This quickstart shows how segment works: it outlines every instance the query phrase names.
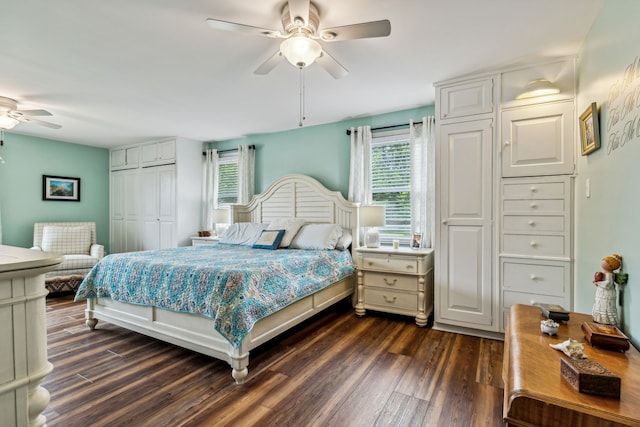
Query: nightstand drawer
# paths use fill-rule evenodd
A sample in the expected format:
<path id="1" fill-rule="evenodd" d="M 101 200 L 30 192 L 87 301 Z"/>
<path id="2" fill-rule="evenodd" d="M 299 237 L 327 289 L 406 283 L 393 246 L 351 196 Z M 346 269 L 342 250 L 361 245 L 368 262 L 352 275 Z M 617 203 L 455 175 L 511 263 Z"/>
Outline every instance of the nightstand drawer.
<path id="1" fill-rule="evenodd" d="M 418 273 L 418 262 L 415 257 L 409 258 L 405 258 L 398 256 L 382 255 L 376 256 L 367 254 L 362 257 L 362 264 L 361 268 L 368 270 L 378 270 L 388 272 L 395 272 L 405 274 L 414 274 Z"/>
<path id="2" fill-rule="evenodd" d="M 388 291 L 383 289 L 371 288 L 366 287 L 364 291 L 364 302 L 366 306 L 373 306 L 391 308 L 395 309 L 417 311 L 417 297 L 415 293 L 408 293 Z"/>
<path id="3" fill-rule="evenodd" d="M 364 285 L 368 287 L 388 288 L 389 290 L 397 289 L 416 292 L 418 289 L 418 281 L 417 276 L 409 276 L 397 275 L 381 272 L 376 272 L 366 271 L 364 274 Z"/>
<path id="4" fill-rule="evenodd" d="M 566 220 L 565 216 L 550 216 L 508 215 L 503 216 L 503 228 L 504 232 L 524 232 L 528 233 L 545 232 L 557 232 L 561 233 L 565 231 L 565 224 Z"/>
<path id="5" fill-rule="evenodd" d="M 557 236 L 505 234 L 503 237 L 503 252 L 509 254 L 514 254 L 532 256 L 552 256 L 563 257 L 568 255 L 565 250 L 565 240 L 564 236 Z"/>

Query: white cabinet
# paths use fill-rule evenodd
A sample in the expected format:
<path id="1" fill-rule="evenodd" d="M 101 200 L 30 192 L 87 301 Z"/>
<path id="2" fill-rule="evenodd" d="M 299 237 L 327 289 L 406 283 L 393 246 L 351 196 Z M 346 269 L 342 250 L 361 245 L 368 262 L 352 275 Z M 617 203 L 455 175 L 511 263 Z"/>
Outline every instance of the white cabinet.
<path id="1" fill-rule="evenodd" d="M 121 147 L 112 149 L 110 153 L 110 170 L 134 169 L 139 167 L 139 153 L 140 149 L 138 145 L 133 145 L 135 146 Z"/>
<path id="2" fill-rule="evenodd" d="M 574 112 L 573 101 L 544 103 L 502 110 L 502 177 L 538 176 L 549 175 L 570 174 L 574 172 Z"/>
<path id="3" fill-rule="evenodd" d="M 142 229 L 142 250 L 148 250 L 169 248 L 177 246 L 175 233 L 176 211 L 175 195 L 176 191 L 176 171 L 173 165 L 146 168 L 142 170 L 140 190 L 142 205 L 141 209 Z"/>
<path id="4" fill-rule="evenodd" d="M 140 250 L 139 206 L 139 178 L 138 169 L 132 170 L 124 170 L 112 172 L 110 178 L 110 252 L 115 253 L 134 251 Z"/>
<path id="5" fill-rule="evenodd" d="M 437 145 L 437 162 L 439 166 L 439 182 L 436 194 L 439 206 L 436 216 L 439 223 L 436 239 L 435 326 L 450 325 L 493 331 L 497 330 L 494 314 L 494 284 L 492 270 L 493 254 L 493 134 L 492 119 L 440 125 Z"/>
<path id="6" fill-rule="evenodd" d="M 369 248 L 362 247 L 355 250 L 358 275 L 356 314 L 363 316 L 367 309 L 404 315 L 414 316 L 417 326 L 426 326 L 428 317 L 433 312 L 433 251 L 429 249 L 413 250 L 407 248 L 395 249 L 391 247 Z"/>
<path id="7" fill-rule="evenodd" d="M 168 140 L 165 140 L 143 144 L 141 147 L 142 152 L 141 159 L 141 165 L 142 167 L 172 164 L 176 162 L 176 150 L 175 139 Z"/>
<path id="8" fill-rule="evenodd" d="M 494 105 L 493 78 L 484 78 L 482 79 L 462 83 L 458 83 L 441 87 L 439 91 L 439 103 L 440 119 L 451 119 L 493 112 Z"/>
<path id="9" fill-rule="evenodd" d="M 173 138 L 134 146 L 143 151 L 142 160 L 135 169 L 111 171 L 111 206 L 110 210 L 111 230 L 110 252 L 121 252 L 191 245 L 191 237 L 200 229 L 202 170 L 202 143 L 181 138 Z M 149 163 L 168 161 L 171 164 L 158 166 Z"/>
<path id="10" fill-rule="evenodd" d="M 505 322 L 511 305 L 518 303 L 527 304 L 534 302 L 556 303 L 571 310 L 572 230 L 573 178 L 566 176 L 552 176 L 548 177 L 516 178 L 503 179 L 501 186 L 501 200 L 502 222 L 500 258 L 500 278 L 502 293 L 502 331 L 506 326 Z"/>

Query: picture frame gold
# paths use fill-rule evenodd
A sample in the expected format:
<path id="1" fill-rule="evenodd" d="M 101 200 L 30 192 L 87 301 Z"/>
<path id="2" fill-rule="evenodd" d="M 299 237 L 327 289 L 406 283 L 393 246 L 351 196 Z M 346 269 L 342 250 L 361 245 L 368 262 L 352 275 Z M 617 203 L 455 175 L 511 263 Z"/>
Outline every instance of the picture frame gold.
<path id="1" fill-rule="evenodd" d="M 593 102 L 581 115 L 579 119 L 580 125 L 580 131 L 582 150 L 582 156 L 587 155 L 600 148 L 600 136 L 598 116 L 598 110 L 597 103 Z"/>

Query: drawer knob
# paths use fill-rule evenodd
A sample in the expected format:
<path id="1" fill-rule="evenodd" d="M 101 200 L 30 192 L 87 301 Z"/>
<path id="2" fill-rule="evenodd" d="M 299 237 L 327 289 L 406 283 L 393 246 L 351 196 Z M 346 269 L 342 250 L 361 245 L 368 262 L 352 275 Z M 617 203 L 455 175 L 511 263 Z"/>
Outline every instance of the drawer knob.
<path id="1" fill-rule="evenodd" d="M 530 277 L 531 280 L 535 281 L 539 279 L 539 277 L 534 274 L 531 274 Z"/>
<path id="2" fill-rule="evenodd" d="M 373 264 L 373 262 L 369 261 L 368 264 L 370 266 L 374 265 Z"/>
<path id="3" fill-rule="evenodd" d="M 533 226 L 537 225 L 535 223 L 535 221 L 531 220 L 530 220 L 528 221 L 528 225 Z"/>
<path id="4" fill-rule="evenodd" d="M 395 303 L 397 297 L 393 296 L 394 297 L 390 298 L 385 295 L 383 295 L 384 300 L 388 303 Z"/>
<path id="5" fill-rule="evenodd" d="M 531 241 L 530 244 L 530 246 L 535 248 L 536 247 L 538 246 L 537 242 L 533 241 Z"/>
<path id="6" fill-rule="evenodd" d="M 531 203 L 530 206 L 531 208 L 536 209 L 538 207 L 537 203 Z"/>
<path id="7" fill-rule="evenodd" d="M 396 284 L 397 280 L 397 278 L 390 281 L 386 278 L 383 278 L 384 281 L 387 286 L 394 286 Z"/>
<path id="8" fill-rule="evenodd" d="M 537 192 L 538 189 L 536 188 L 538 187 L 532 186 L 531 185 L 530 190 L 533 193 Z"/>

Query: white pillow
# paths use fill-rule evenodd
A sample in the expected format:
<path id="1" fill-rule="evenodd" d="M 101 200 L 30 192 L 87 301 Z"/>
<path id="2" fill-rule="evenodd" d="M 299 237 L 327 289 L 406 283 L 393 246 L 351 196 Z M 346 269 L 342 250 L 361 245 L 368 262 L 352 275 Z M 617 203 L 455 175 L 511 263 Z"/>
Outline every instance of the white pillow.
<path id="1" fill-rule="evenodd" d="M 268 224 L 256 223 L 236 223 L 229 225 L 218 241 L 221 243 L 243 245 L 253 245 L 260 236 L 262 232 L 266 228 Z"/>
<path id="2" fill-rule="evenodd" d="M 302 226 L 292 241 L 289 247 L 297 249 L 334 249 L 342 233 L 342 228 L 336 224 L 307 224 Z"/>
<path id="3" fill-rule="evenodd" d="M 351 231 L 347 229 L 343 229 L 342 234 L 338 240 L 338 241 L 335 248 L 338 250 L 346 250 L 348 249 L 352 242 L 352 236 Z"/>
<path id="4" fill-rule="evenodd" d="M 44 226 L 41 246 L 44 251 L 49 251 L 58 253 L 63 255 L 72 254 L 89 254 L 91 243 L 91 232 L 87 226 Z"/>
<path id="5" fill-rule="evenodd" d="M 272 221 L 266 229 L 273 230 L 277 230 L 284 229 L 285 232 L 279 247 L 283 248 L 289 246 L 292 240 L 304 223 L 304 219 L 292 218 L 280 218 Z"/>

